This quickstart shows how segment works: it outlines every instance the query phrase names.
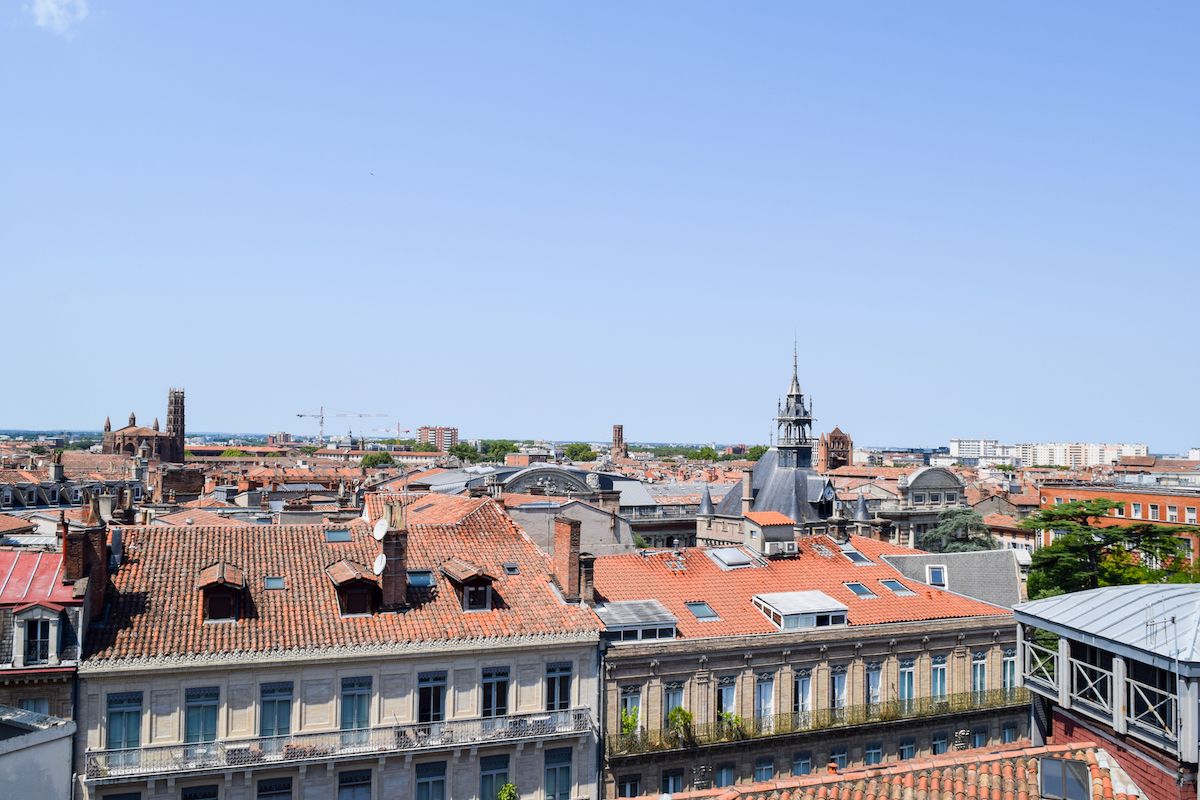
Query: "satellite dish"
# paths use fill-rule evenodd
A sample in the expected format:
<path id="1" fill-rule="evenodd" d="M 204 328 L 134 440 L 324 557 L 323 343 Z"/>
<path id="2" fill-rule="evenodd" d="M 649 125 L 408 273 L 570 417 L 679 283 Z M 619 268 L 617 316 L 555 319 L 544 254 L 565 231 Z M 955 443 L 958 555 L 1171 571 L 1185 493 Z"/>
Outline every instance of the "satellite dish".
<path id="1" fill-rule="evenodd" d="M 385 554 L 380 553 L 375 558 L 372 569 L 375 575 L 381 575 L 384 570 L 387 560 Z"/>
<path id="2" fill-rule="evenodd" d="M 373 535 L 376 540 L 382 541 L 386 534 L 389 528 L 387 520 L 381 517 L 376 523 L 373 528 Z"/>

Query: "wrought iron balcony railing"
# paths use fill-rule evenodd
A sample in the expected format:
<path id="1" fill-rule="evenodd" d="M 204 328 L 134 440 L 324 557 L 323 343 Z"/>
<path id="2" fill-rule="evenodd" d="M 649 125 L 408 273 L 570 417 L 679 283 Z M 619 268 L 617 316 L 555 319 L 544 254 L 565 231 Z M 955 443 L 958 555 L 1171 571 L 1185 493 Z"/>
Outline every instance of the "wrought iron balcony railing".
<path id="1" fill-rule="evenodd" d="M 687 748 L 766 737 L 787 735 L 873 723 L 882 723 L 1025 705 L 1029 702 L 1028 692 L 1022 687 L 1007 689 L 953 694 L 942 697 L 931 697 L 792 713 L 745 720 L 730 716 L 712 723 L 684 725 L 677 729 L 611 734 L 606 737 L 606 751 L 609 756 L 632 755 L 655 751 Z"/>
<path id="2" fill-rule="evenodd" d="M 94 751 L 86 753 L 86 779 L 97 782 L 231 768 L 242 769 L 359 756 L 365 757 L 451 747 L 473 746 L 578 734 L 591 730 L 593 725 L 590 709 L 583 708 L 575 710 L 518 714 L 497 717 L 291 735 Z"/>

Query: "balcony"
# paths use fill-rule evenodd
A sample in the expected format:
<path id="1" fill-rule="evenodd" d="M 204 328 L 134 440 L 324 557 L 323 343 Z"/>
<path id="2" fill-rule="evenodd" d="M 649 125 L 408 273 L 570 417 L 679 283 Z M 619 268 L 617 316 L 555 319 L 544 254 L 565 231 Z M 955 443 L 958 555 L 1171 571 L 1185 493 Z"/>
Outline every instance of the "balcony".
<path id="1" fill-rule="evenodd" d="M 689 504 L 680 504 L 678 505 L 639 506 L 624 507 L 620 511 L 620 515 L 631 521 L 671 520 L 680 519 L 694 519 L 699 505 Z"/>
<path id="2" fill-rule="evenodd" d="M 185 773 L 222 770 L 230 768 L 244 769 L 387 755 L 448 748 L 472 747 L 582 734 L 594 729 L 589 708 L 565 711 L 529 713 L 489 718 L 315 733 L 216 741 L 207 743 L 165 745 L 126 749 L 86 752 L 86 779 L 92 783 L 106 783 Z"/>
<path id="3" fill-rule="evenodd" d="M 708 724 L 687 726 L 682 730 L 639 731 L 635 733 L 609 735 L 606 740 L 607 756 L 625 756 L 666 750 L 681 749 L 775 736 L 798 734 L 870 724 L 932 718 L 975 711 L 1016 707 L 1028 704 L 1028 692 L 1022 687 L 1010 689 L 960 693 L 938 698 L 926 698 L 775 715 L 763 718 L 743 720 L 737 717 Z"/>

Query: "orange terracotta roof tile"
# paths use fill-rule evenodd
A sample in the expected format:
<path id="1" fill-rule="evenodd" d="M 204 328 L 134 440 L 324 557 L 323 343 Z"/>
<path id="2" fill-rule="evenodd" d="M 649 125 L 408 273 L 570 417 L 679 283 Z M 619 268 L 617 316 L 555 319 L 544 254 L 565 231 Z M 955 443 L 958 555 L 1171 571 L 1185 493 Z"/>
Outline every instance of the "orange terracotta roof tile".
<path id="1" fill-rule="evenodd" d="M 1017 744 L 954 752 L 928 758 L 854 769 L 843 772 L 830 771 L 735 786 L 673 793 L 674 800 L 879 800 L 987 797 L 991 800 L 1027 800 L 1040 797 L 1040 758 L 1047 757 L 1076 761 L 1085 764 L 1091 780 L 1090 793 L 1091 800 L 1136 800 L 1146 795 L 1111 756 L 1094 742 L 1030 747 L 1026 741 Z M 659 793 L 653 793 L 642 798 L 657 798 Z"/>
<path id="2" fill-rule="evenodd" d="M 479 640 L 505 636 L 596 637 L 602 625 L 589 607 L 564 603 L 551 587 L 549 560 L 494 501 L 413 495 L 403 502 L 439 506 L 409 513 L 406 556 L 408 569 L 433 571 L 435 589 L 410 589 L 410 607 L 401 612 L 356 616 L 341 616 L 334 583 L 325 569 L 341 560 L 358 565 L 372 564 L 382 547 L 362 521 L 339 525 L 281 525 L 238 527 L 130 527 L 124 529 L 125 561 L 114 575 L 108 614 L 88 633 L 88 658 L 94 662 L 303 651 L 340 652 L 343 648 L 389 646 L 450 639 Z M 201 619 L 198 574 L 220 561 L 244 570 L 247 602 L 255 612 L 228 624 L 205 624 Z M 453 583 L 436 568 L 455 555 L 467 559 L 497 576 L 492 586 L 500 601 L 491 611 L 465 612 Z M 326 530 L 349 530 L 349 542 L 327 542 Z M 265 576 L 284 577 L 286 590 L 265 590 Z M 502 564 L 517 563 L 517 575 L 506 574 Z M 447 506 L 457 508 L 456 521 L 443 521 L 450 517 Z M 438 521 L 426 523 L 424 514 Z"/>
<path id="3" fill-rule="evenodd" d="M 163 515 L 154 519 L 154 524 L 162 524 L 172 526 L 223 526 L 240 527 L 254 524 L 197 508 Z"/>
<path id="4" fill-rule="evenodd" d="M 8 534 L 35 529 L 36 526 L 27 520 L 5 514 L 0 514 L 0 534 Z"/>
<path id="5" fill-rule="evenodd" d="M 857 566 L 826 536 L 799 538 L 797 557 L 767 559 L 765 565 L 723 570 L 712 558 L 709 548 L 685 548 L 679 557 L 670 552 L 605 555 L 595 560 L 594 581 L 598 598 L 607 601 L 657 599 L 677 617 L 680 637 L 707 637 L 779 632 L 777 627 L 752 604 L 752 596 L 763 593 L 818 590 L 847 607 L 850 625 L 986 616 L 1011 617 L 1010 610 L 944 591 L 908 579 L 881 559 L 883 554 L 913 554 L 921 552 L 864 537 L 850 537 L 855 548 L 873 563 Z M 719 620 L 698 621 L 684 603 L 703 598 L 719 616 Z M 896 580 L 914 592 L 910 595 L 898 596 L 878 582 L 883 579 Z M 864 583 L 876 596 L 872 598 L 860 598 L 845 585 L 852 582 Z"/>
<path id="6" fill-rule="evenodd" d="M 763 526 L 786 525 L 793 525 L 796 523 L 791 518 L 777 511 L 772 511 L 752 511 L 745 514 L 745 518 L 758 525 Z"/>

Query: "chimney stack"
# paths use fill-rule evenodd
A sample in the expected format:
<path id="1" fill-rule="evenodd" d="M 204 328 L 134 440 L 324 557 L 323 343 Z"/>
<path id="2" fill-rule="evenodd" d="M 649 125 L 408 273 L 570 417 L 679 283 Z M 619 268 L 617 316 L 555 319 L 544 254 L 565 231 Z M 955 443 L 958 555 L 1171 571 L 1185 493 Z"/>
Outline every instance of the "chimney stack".
<path id="1" fill-rule="evenodd" d="M 554 551 L 553 555 L 554 575 L 566 600 L 573 602 L 580 599 L 580 521 L 559 515 L 554 517 Z"/>
<path id="2" fill-rule="evenodd" d="M 71 530 L 64 521 L 62 525 L 63 535 L 63 583 L 72 583 L 85 577 L 86 551 L 88 544 L 87 535 L 81 530 Z"/>
<path id="3" fill-rule="evenodd" d="M 580 598 L 583 603 L 589 606 L 594 606 L 595 601 L 594 582 L 594 568 L 595 556 L 590 553 L 580 553 L 579 560 L 579 570 Z"/>
<path id="4" fill-rule="evenodd" d="M 406 605 L 407 585 L 406 557 L 408 532 L 405 512 L 402 505 L 397 503 L 386 506 L 385 517 L 388 521 L 388 529 L 382 541 L 382 551 L 386 560 L 382 577 L 382 604 L 384 610 L 398 610 Z"/>
<path id="5" fill-rule="evenodd" d="M 751 513 L 753 504 L 753 495 L 752 484 L 753 468 L 743 469 L 742 476 L 742 487 L 741 506 L 743 515 Z"/>

